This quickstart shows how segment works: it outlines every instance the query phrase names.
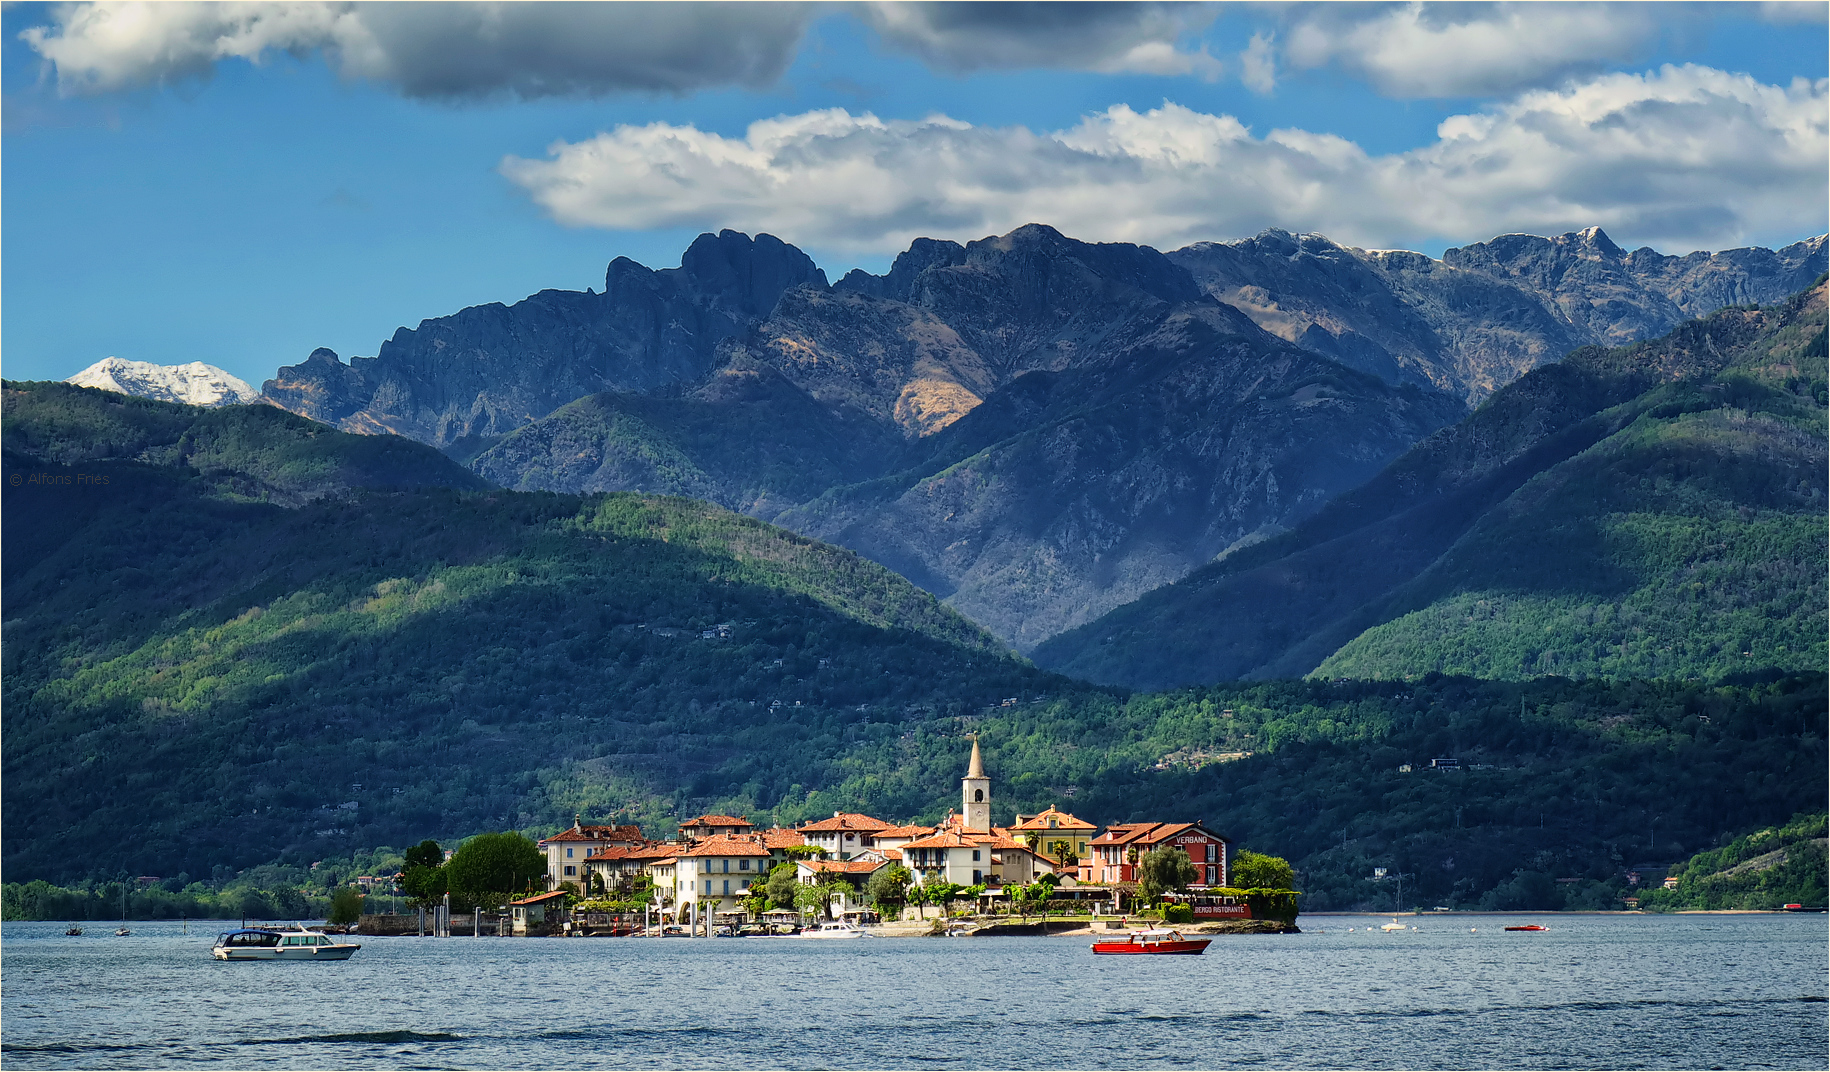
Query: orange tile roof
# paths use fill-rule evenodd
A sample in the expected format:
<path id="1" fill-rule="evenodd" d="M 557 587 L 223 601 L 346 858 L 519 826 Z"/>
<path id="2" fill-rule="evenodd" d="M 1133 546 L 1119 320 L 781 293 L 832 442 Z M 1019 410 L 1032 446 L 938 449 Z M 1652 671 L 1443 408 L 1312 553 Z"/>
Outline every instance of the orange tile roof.
<path id="1" fill-rule="evenodd" d="M 1083 830 L 1090 831 L 1096 829 L 1094 825 L 1051 806 L 1047 809 L 1018 823 L 1013 829 L 1025 831 L 1034 830 L 1044 832 L 1051 830 Z M 1051 820 L 1058 824 L 1054 826 L 1049 825 Z"/>
<path id="2" fill-rule="evenodd" d="M 769 856 L 769 852 L 758 839 L 749 837 L 720 835 L 698 841 L 691 846 L 678 849 L 675 854 L 679 857 L 736 856 Z"/>
<path id="3" fill-rule="evenodd" d="M 652 859 L 672 855 L 675 846 L 658 844 L 633 846 L 608 846 L 586 855 L 585 862 L 630 859 Z"/>
<path id="4" fill-rule="evenodd" d="M 1103 846 L 1124 845 L 1154 846 L 1189 830 L 1199 830 L 1223 841 L 1227 839 L 1203 827 L 1197 822 L 1181 822 L 1163 823 L 1146 822 L 1136 823 L 1111 824 L 1091 844 Z"/>
<path id="5" fill-rule="evenodd" d="M 556 890 L 550 892 L 531 896 L 523 899 L 510 902 L 514 906 L 523 906 L 536 904 L 566 897 L 568 893 L 564 890 Z"/>
<path id="6" fill-rule="evenodd" d="M 679 823 L 683 827 L 699 825 L 708 826 L 753 826 L 745 817 L 736 817 L 724 815 L 702 815 Z"/>
<path id="7" fill-rule="evenodd" d="M 802 832 L 814 832 L 853 831 L 873 833 L 882 830 L 892 828 L 892 824 L 860 813 L 840 813 L 832 818 L 803 825 L 797 828 Z"/>
<path id="8" fill-rule="evenodd" d="M 793 830 L 777 829 L 762 830 L 758 835 L 761 839 L 761 843 L 767 848 L 773 849 L 804 845 L 806 841 L 800 832 Z"/>
<path id="9" fill-rule="evenodd" d="M 930 835 L 936 832 L 936 828 L 917 824 L 891 827 L 876 831 L 874 836 L 880 839 L 888 837 L 922 837 Z"/>
<path id="10" fill-rule="evenodd" d="M 988 833 L 946 829 L 927 837 L 914 840 L 900 847 L 905 851 L 910 849 L 925 848 L 981 847 L 992 840 L 994 836 Z"/>
<path id="11" fill-rule="evenodd" d="M 569 828 L 548 838 L 540 839 L 540 844 L 551 842 L 604 841 L 640 841 L 644 840 L 640 827 L 635 825 L 599 825 Z"/>

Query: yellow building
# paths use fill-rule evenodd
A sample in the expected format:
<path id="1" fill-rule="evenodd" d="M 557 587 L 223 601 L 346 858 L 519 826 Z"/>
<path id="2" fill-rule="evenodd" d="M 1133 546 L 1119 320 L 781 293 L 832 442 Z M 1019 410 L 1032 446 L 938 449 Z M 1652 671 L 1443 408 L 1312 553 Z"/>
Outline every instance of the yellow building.
<path id="1" fill-rule="evenodd" d="M 1040 813 L 1029 817 L 1018 813 L 1014 825 L 999 831 L 1009 837 L 1027 844 L 1031 834 L 1038 835 L 1037 850 L 1052 857 L 1058 856 L 1054 843 L 1065 842 L 1070 853 L 1080 861 L 1089 857 L 1089 845 L 1097 830 L 1094 825 L 1052 806 Z"/>

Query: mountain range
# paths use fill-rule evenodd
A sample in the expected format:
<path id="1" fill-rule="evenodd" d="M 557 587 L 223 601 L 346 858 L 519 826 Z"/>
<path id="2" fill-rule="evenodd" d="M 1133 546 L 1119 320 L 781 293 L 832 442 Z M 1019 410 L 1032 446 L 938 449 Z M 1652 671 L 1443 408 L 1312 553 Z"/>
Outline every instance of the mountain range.
<path id="1" fill-rule="evenodd" d="M 1520 374 L 1580 346 L 1644 339 L 1725 304 L 1782 300 L 1823 271 L 1825 241 L 1679 257 L 1619 249 L 1597 228 L 1549 239 L 1510 235 L 1430 259 L 1417 254 L 1344 248 L 1318 236 L 1270 231 L 1248 240 L 1161 253 L 1140 245 L 1083 243 L 1033 224 L 977 243 L 916 240 L 882 277 L 855 270 L 833 284 L 804 253 L 767 235 L 700 235 L 675 269 L 653 271 L 621 257 L 607 269 L 604 292 L 545 291 L 512 306 L 484 305 L 398 331 L 373 357 L 344 361 L 322 349 L 263 385 L 267 401 L 351 432 L 392 432 L 435 445 L 502 487 L 570 492 L 635 490 L 700 497 L 852 549 L 895 569 L 1024 651 L 1184 576 L 1227 550 L 1293 527 Z"/>

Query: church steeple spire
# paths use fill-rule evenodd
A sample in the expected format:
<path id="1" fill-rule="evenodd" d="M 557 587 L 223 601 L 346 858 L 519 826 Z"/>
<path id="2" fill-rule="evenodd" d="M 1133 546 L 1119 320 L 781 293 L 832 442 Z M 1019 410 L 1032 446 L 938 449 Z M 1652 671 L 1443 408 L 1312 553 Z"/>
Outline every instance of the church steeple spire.
<path id="1" fill-rule="evenodd" d="M 974 734 L 971 757 L 967 774 L 962 780 L 962 819 L 961 826 L 963 830 L 989 832 L 991 828 L 990 811 L 990 781 L 984 770 L 978 739 Z"/>

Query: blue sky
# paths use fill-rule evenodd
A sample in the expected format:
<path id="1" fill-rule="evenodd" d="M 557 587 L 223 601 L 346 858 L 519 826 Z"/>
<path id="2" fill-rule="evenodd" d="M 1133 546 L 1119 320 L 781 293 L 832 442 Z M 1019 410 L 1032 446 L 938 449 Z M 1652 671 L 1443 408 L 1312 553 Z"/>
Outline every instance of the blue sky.
<path id="1" fill-rule="evenodd" d="M 1825 5 L 1072 5 L 468 5 L 16 5 L 0 11 L 4 113 L 4 375 L 60 379 L 107 355 L 167 364 L 202 359 L 257 384 L 319 345 L 366 357 L 401 325 L 546 288 L 601 288 L 605 264 L 618 254 L 665 268 L 701 229 L 767 230 L 809 251 L 834 279 L 855 265 L 881 272 L 914 235 L 970 240 L 1036 219 L 1082 239 L 1142 241 L 1165 248 L 1281 227 L 1369 247 L 1440 250 L 1513 230 L 1548 234 L 1599 223 L 1620 243 L 1672 252 L 1787 243 L 1827 229 Z"/>

